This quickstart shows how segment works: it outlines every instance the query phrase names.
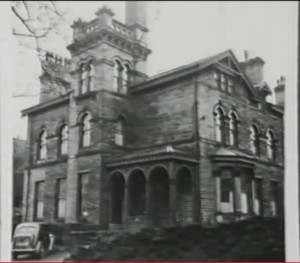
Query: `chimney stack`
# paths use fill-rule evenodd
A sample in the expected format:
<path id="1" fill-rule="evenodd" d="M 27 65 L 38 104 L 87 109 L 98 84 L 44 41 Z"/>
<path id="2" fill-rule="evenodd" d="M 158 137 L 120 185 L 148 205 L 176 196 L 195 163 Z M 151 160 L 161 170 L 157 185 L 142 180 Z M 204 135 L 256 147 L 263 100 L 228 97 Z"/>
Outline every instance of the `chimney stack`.
<path id="1" fill-rule="evenodd" d="M 138 24 L 138 25 L 146 28 L 147 26 L 146 15 L 146 6 L 147 2 L 145 1 L 126 1 L 126 23 L 128 26 L 132 26 Z"/>
<path id="2" fill-rule="evenodd" d="M 147 1 L 126 1 L 126 24 L 127 26 L 132 28 L 134 32 L 135 36 L 135 38 L 139 43 L 145 45 L 143 46 L 147 46 L 146 35 L 148 31 L 147 26 Z"/>
<path id="3" fill-rule="evenodd" d="M 248 51 L 246 50 L 245 49 L 244 54 L 245 62 L 249 61 L 248 60 Z"/>
<path id="4" fill-rule="evenodd" d="M 285 88 L 285 77 L 281 76 L 279 80 L 277 80 L 277 85 L 274 89 L 275 95 L 275 101 L 276 105 L 284 106 L 284 102 L 285 102 L 284 98 Z"/>

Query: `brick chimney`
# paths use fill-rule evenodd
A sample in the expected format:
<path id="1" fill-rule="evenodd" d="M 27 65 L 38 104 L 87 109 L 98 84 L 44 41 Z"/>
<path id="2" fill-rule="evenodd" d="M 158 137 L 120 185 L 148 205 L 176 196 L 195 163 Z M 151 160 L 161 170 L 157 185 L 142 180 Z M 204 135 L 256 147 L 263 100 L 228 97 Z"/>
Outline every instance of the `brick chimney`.
<path id="1" fill-rule="evenodd" d="M 279 80 L 277 80 L 277 85 L 274 89 L 275 95 L 275 102 L 277 105 L 284 106 L 284 100 L 285 102 L 284 98 L 285 86 L 285 77 L 281 76 Z"/>

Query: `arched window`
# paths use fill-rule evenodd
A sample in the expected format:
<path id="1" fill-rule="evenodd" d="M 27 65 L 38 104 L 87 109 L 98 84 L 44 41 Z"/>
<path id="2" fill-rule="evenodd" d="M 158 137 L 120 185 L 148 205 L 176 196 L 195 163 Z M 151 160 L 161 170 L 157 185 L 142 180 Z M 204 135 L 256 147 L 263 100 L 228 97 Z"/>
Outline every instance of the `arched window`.
<path id="1" fill-rule="evenodd" d="M 123 122 L 123 118 L 120 117 L 117 121 L 116 123 L 115 130 L 115 144 L 121 146 L 124 144 L 124 131 Z"/>
<path id="2" fill-rule="evenodd" d="M 130 68 L 128 64 L 126 62 L 123 66 L 122 77 L 122 82 L 123 80 L 122 87 L 122 91 L 125 95 L 127 93 L 127 89 L 129 80 L 129 74 Z"/>
<path id="3" fill-rule="evenodd" d="M 68 153 L 68 129 L 67 125 L 64 125 L 61 127 L 59 140 L 60 146 L 59 144 L 60 150 L 60 154 L 63 155 Z"/>
<path id="4" fill-rule="evenodd" d="M 85 113 L 83 117 L 82 116 L 82 121 L 81 126 L 82 124 L 81 131 L 81 145 L 82 147 L 86 147 L 90 145 L 91 137 L 91 122 L 90 124 L 91 119 L 91 115 L 89 113 Z"/>
<path id="5" fill-rule="evenodd" d="M 114 74 L 113 87 L 114 91 L 119 92 L 121 91 L 122 83 L 122 66 L 120 61 L 116 59 L 114 61 Z"/>
<path id="6" fill-rule="evenodd" d="M 90 61 L 89 64 L 89 69 L 88 67 L 89 75 L 88 86 L 88 90 L 90 91 L 94 90 L 94 67 L 92 63 L 92 61 Z"/>
<path id="7" fill-rule="evenodd" d="M 214 112 L 215 118 L 215 131 L 216 141 L 219 142 L 224 142 L 224 112 L 222 108 L 221 107 L 217 107 Z"/>
<path id="8" fill-rule="evenodd" d="M 237 115 L 236 113 L 232 111 L 229 115 L 229 133 L 230 145 L 237 146 L 238 144 L 238 120 Z"/>
<path id="9" fill-rule="evenodd" d="M 89 75 L 89 71 L 87 66 L 86 64 L 82 64 L 80 68 L 80 93 L 83 94 L 87 92 L 88 90 L 88 84 L 89 78 L 88 80 Z"/>
<path id="10" fill-rule="evenodd" d="M 267 157 L 270 159 L 275 160 L 275 136 L 272 130 L 268 129 L 267 134 L 266 132 L 267 146 Z"/>
<path id="11" fill-rule="evenodd" d="M 250 140 L 251 150 L 252 154 L 257 155 L 261 154 L 260 153 L 259 142 L 259 131 L 256 125 L 254 123 L 250 128 Z"/>
<path id="12" fill-rule="evenodd" d="M 43 160 L 46 159 L 47 151 L 47 135 L 45 130 L 42 130 L 40 133 L 39 137 L 38 146 L 38 158 L 39 160 Z"/>

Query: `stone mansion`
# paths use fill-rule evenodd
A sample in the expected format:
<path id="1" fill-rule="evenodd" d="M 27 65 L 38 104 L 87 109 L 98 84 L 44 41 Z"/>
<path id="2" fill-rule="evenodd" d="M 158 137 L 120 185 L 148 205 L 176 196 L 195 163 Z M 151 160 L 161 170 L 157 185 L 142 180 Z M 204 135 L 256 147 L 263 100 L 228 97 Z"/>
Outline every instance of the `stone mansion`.
<path id="1" fill-rule="evenodd" d="M 283 112 L 284 77 L 280 78 L 275 89 L 277 104 L 268 103 L 267 97 L 273 93 L 263 78 L 264 61 L 258 57 L 238 61 L 231 49 L 151 77 L 145 75 L 147 58 L 151 51 L 147 46 L 146 10 L 144 1 L 126 1 L 126 24 L 121 23 L 114 18 L 114 13 L 105 6 L 96 12 L 96 18 L 88 22 L 79 19 L 73 23 L 73 42 L 67 47 L 71 54 L 71 60 L 47 53 L 42 64 L 43 72 L 40 77 L 41 89 L 40 103 L 21 112 L 28 117 L 28 134 L 27 141 L 29 152 L 24 178 L 23 201 L 23 221 L 40 221 L 69 224 L 78 223 L 97 224 L 112 229 L 152 226 L 162 227 L 182 224 L 216 222 L 241 219 L 252 216 L 283 216 L 283 181 L 284 171 Z"/>

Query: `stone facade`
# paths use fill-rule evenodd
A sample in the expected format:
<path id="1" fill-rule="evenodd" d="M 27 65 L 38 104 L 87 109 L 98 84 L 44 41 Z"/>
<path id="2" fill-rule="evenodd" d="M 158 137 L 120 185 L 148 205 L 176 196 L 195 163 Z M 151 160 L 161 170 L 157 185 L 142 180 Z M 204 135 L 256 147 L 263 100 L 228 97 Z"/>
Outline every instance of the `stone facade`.
<path id="1" fill-rule="evenodd" d="M 257 214 L 263 216 L 281 216 L 283 212 L 282 206 L 283 162 L 283 108 L 265 101 L 269 90 L 261 86 L 255 87 L 245 73 L 246 61 L 241 65 L 230 50 L 162 74 L 148 78 L 143 71 L 150 50 L 136 39 L 136 34 L 147 32 L 145 25 L 124 25 L 112 19 L 113 14 L 111 10 L 104 8 L 97 12 L 98 19 L 88 23 L 80 20 L 73 24 L 74 42 L 68 47 L 73 58 L 65 66 L 60 58 L 46 59 L 44 69 L 50 77 L 50 84 L 45 84 L 46 78 L 42 78 L 42 85 L 49 87 L 58 79 L 60 84 L 66 83 L 61 93 L 41 96 L 41 103 L 22 112 L 28 116 L 28 143 L 30 155 L 25 173 L 23 207 L 24 221 L 41 220 L 54 223 L 86 223 L 99 224 L 112 228 L 138 228 L 144 226 L 165 226 L 198 222 L 214 222 L 218 220 L 232 220 Z M 56 185 L 59 178 L 66 178 L 66 193 L 63 219 L 57 216 L 57 197 Z M 254 123 L 258 130 L 259 154 L 252 154 L 250 128 Z M 86 63 L 92 63 L 93 74 L 89 73 L 89 82 L 94 84 L 82 92 L 84 80 L 82 65 Z M 60 155 L 62 125 L 68 125 L 68 153 Z M 237 144 L 231 145 L 230 117 L 233 111 L 236 115 Z M 125 84 L 116 71 L 119 63 L 129 63 L 130 69 Z M 231 78 L 234 84 L 234 90 L 224 90 L 215 74 Z M 38 208 L 36 186 L 38 181 L 44 181 L 43 208 Z M 217 140 L 217 122 L 216 111 L 219 107 L 223 110 L 222 124 L 222 141 Z M 39 153 L 43 147 L 40 136 L 42 130 L 46 133 L 46 158 L 41 159 Z M 224 178 L 232 179 L 232 184 L 227 188 L 222 186 Z M 144 7 L 139 4 L 128 9 L 128 13 Z M 36 209 L 43 209 L 43 217 L 36 218 Z M 49 69 L 59 64 L 62 74 Z M 84 126 L 84 117 L 91 116 L 88 126 Z M 271 129 L 273 138 L 271 143 L 267 136 Z M 259 180 L 260 189 L 258 198 L 256 188 Z M 83 147 L 82 140 L 88 140 L 88 144 Z M 271 148 L 273 155 L 268 157 Z M 139 23 L 144 20 L 137 18 Z"/>

